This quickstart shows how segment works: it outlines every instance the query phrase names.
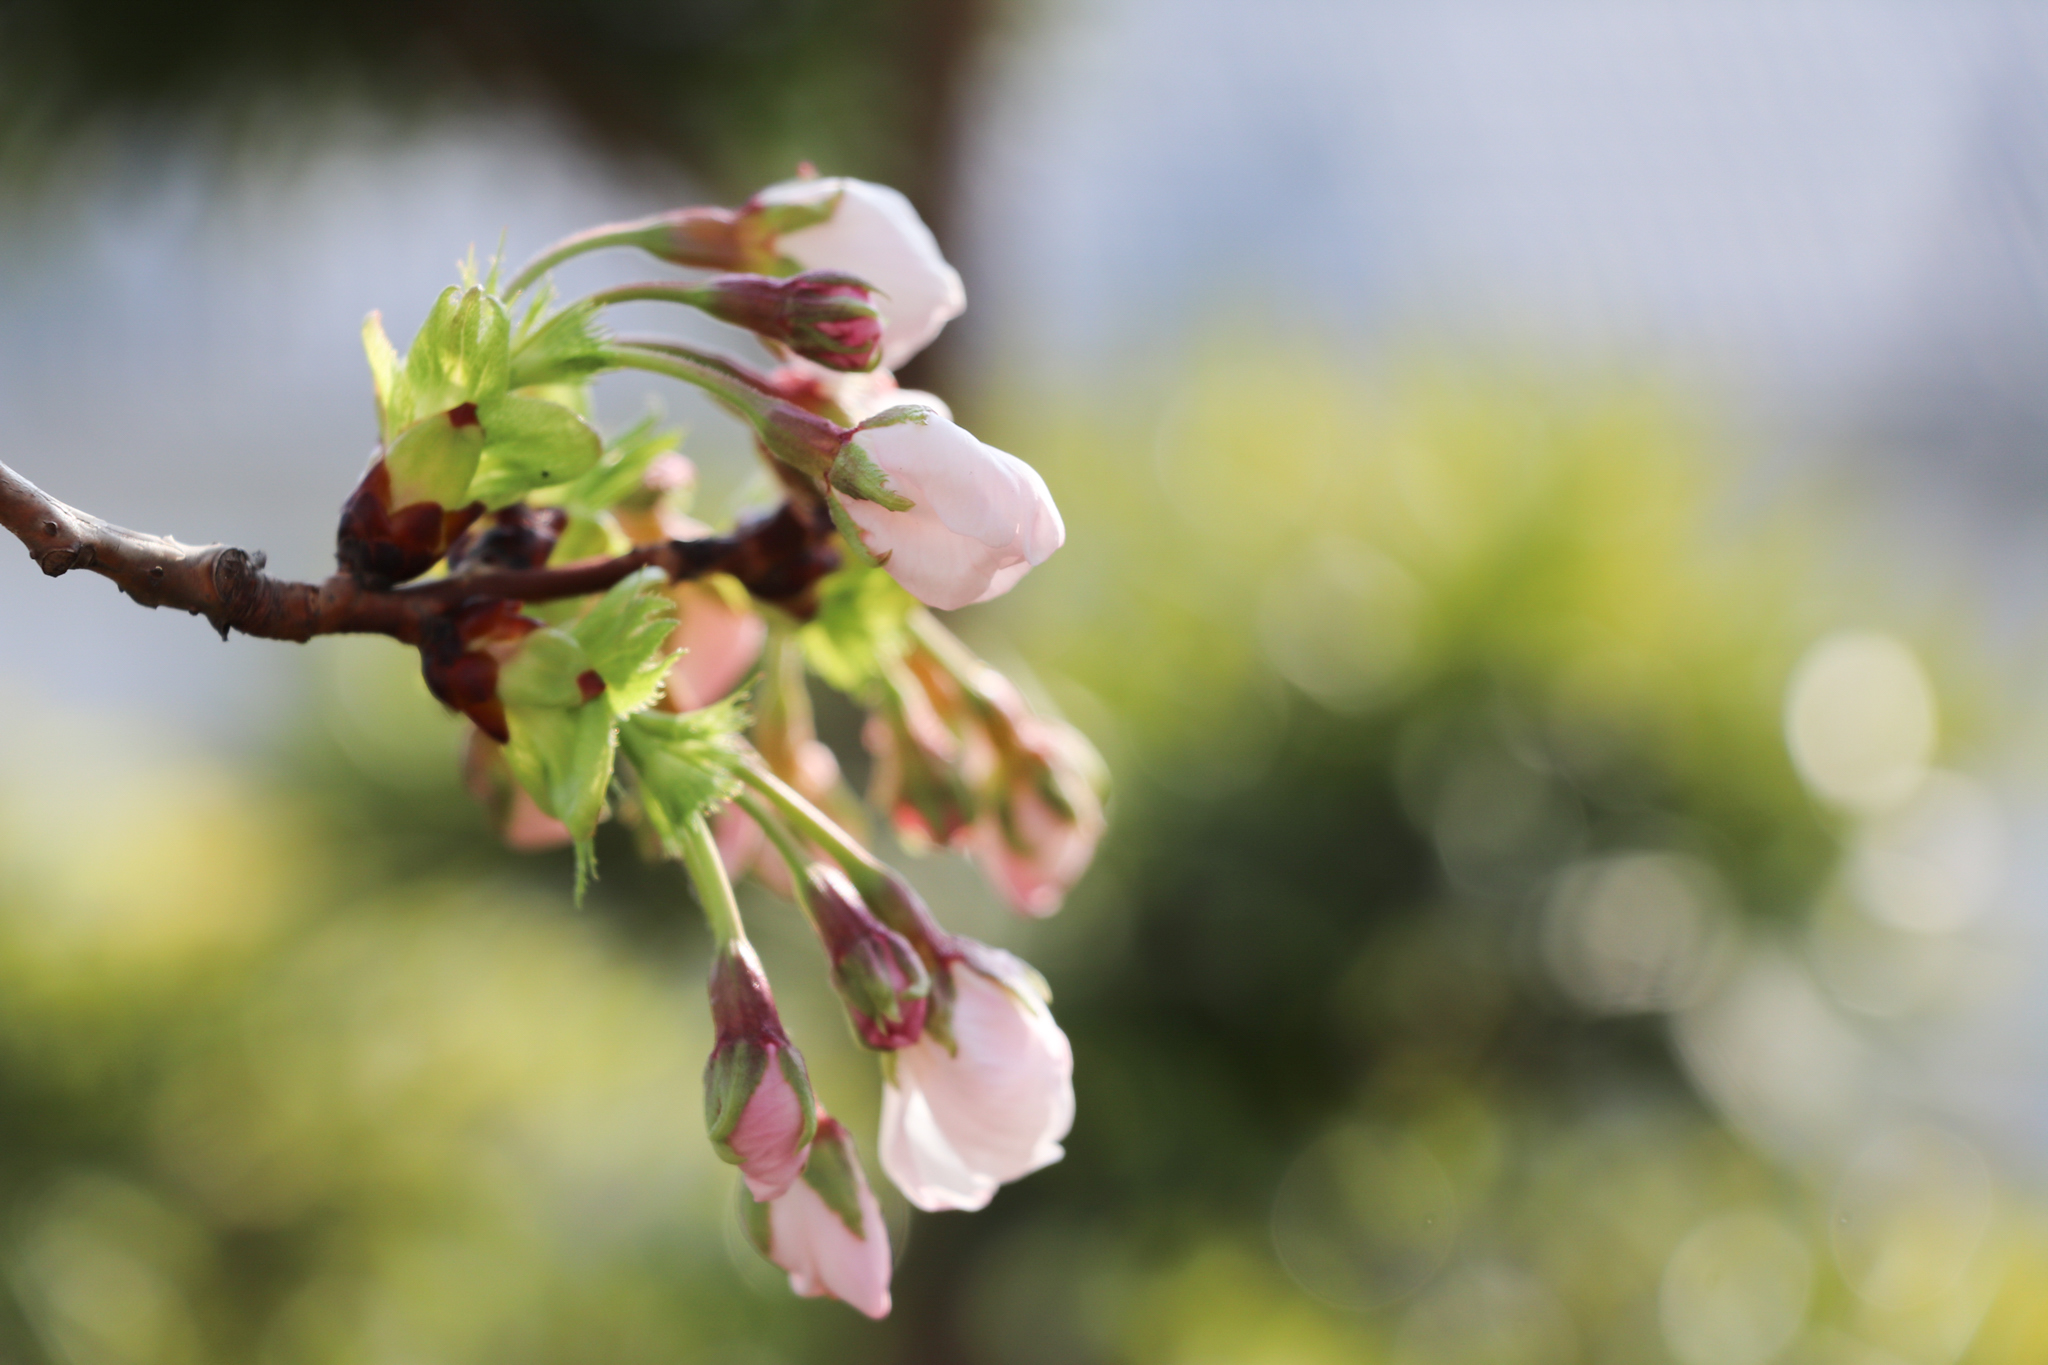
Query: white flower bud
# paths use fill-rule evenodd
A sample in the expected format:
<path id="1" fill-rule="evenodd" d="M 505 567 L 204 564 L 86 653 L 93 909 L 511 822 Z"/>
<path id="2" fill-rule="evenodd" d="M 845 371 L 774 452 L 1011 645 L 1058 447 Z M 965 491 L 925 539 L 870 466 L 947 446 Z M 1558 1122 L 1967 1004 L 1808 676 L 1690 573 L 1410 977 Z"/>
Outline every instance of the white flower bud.
<path id="1" fill-rule="evenodd" d="M 1034 469 L 926 408 L 897 408 L 857 429 L 834 463 L 831 479 L 863 548 L 917 599 L 935 608 L 954 609 L 1001 595 L 1064 544 L 1064 524 L 1045 484 Z"/>
<path id="2" fill-rule="evenodd" d="M 928 1211 L 982 1209 L 1001 1185 L 1062 1159 L 1061 1143 L 1074 1121 L 1073 1052 L 1046 1005 L 1036 974 L 1009 953 L 955 939 L 969 955 L 949 963 L 951 1049 L 929 1029 L 921 1040 L 896 1051 L 883 1099 L 880 1152 L 883 1169 L 913 1205 Z"/>
<path id="3" fill-rule="evenodd" d="M 882 365 L 895 370 L 933 340 L 948 321 L 965 311 L 964 287 L 957 271 L 945 260 L 934 237 L 905 196 L 892 188 L 852 178 L 830 177 L 786 181 L 762 190 L 752 202 L 765 206 L 818 205 L 839 196 L 828 220 L 779 235 L 776 249 L 806 270 L 842 271 L 867 281 L 880 295 L 873 301 L 884 322 Z"/>

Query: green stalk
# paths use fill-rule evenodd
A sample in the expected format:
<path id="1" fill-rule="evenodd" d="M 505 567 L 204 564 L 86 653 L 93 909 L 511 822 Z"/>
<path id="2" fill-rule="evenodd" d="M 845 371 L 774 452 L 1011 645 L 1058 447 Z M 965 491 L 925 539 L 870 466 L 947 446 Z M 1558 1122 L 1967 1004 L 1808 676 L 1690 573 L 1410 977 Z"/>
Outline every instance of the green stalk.
<path id="1" fill-rule="evenodd" d="M 655 217 L 624 223 L 604 225 L 573 234 L 549 247 L 522 268 L 506 288 L 502 301 L 508 304 L 539 278 L 563 262 L 592 251 L 618 246 L 646 246 L 650 234 L 661 230 L 661 218 Z"/>
<path id="2" fill-rule="evenodd" d="M 735 765 L 734 774 L 745 784 L 764 797 L 809 840 L 824 849 L 836 861 L 863 897 L 879 896 L 887 889 L 887 868 L 824 813 L 754 759 Z"/>
<path id="3" fill-rule="evenodd" d="M 720 948 L 747 941 L 734 893 L 709 826 L 702 814 L 691 815 L 677 834 L 684 865 L 695 887 L 707 921 Z"/>
<path id="4" fill-rule="evenodd" d="M 843 429 L 755 387 L 734 367 L 678 346 L 664 346 L 658 350 L 646 346 L 622 344 L 608 350 L 609 365 L 638 369 L 674 378 L 702 388 L 748 421 L 772 455 L 801 472 L 821 478 L 828 473 L 848 433 Z"/>
<path id="5" fill-rule="evenodd" d="M 810 859 L 807 852 L 790 833 L 773 808 L 751 792 L 743 790 L 734 794 L 734 803 L 754 821 L 773 844 L 789 870 L 794 898 L 807 919 L 815 921 L 806 891 L 806 877 Z"/>

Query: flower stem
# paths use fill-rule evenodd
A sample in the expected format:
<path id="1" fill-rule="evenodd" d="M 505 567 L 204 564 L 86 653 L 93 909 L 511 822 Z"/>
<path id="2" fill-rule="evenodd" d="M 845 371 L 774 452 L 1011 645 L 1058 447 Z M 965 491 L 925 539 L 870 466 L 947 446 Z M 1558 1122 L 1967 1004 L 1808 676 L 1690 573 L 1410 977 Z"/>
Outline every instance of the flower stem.
<path id="1" fill-rule="evenodd" d="M 790 872 L 793 897 L 807 918 L 815 922 L 806 889 L 807 868 L 810 862 L 809 854 L 788 830 L 772 806 L 751 792 L 743 790 L 734 795 L 734 803 L 752 819 L 774 846 Z"/>
<path id="2" fill-rule="evenodd" d="M 618 246 L 644 246 L 659 227 L 660 219 L 650 218 L 624 223 L 604 225 L 573 234 L 550 246 L 523 267 L 506 288 L 502 301 L 508 304 L 544 274 L 561 263 L 592 251 Z"/>
<path id="3" fill-rule="evenodd" d="M 849 434 L 842 428 L 762 390 L 736 367 L 680 346 L 664 345 L 658 349 L 640 344 L 616 344 L 608 351 L 608 362 L 616 367 L 642 369 L 701 387 L 750 423 L 771 455 L 803 473 L 823 478 Z"/>
<path id="4" fill-rule="evenodd" d="M 707 922 L 720 947 L 747 941 L 734 893 L 709 826 L 700 812 L 690 816 L 677 832 L 683 863 L 696 889 Z"/>
<path id="5" fill-rule="evenodd" d="M 809 840 L 821 847 L 835 860 L 864 897 L 886 888 L 887 870 L 884 865 L 813 804 L 766 769 L 757 759 L 750 759 L 735 766 L 735 776 L 766 799 Z"/>

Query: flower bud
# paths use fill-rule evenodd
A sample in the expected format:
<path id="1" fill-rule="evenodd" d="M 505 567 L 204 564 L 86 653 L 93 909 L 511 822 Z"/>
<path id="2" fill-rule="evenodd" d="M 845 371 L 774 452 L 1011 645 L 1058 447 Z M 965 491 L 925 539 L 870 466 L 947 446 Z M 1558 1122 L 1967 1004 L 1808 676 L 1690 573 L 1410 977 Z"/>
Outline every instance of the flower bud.
<path id="1" fill-rule="evenodd" d="M 1002 673 L 977 658 L 935 621 L 926 616 L 914 626 L 917 639 L 902 664 L 938 713 L 962 735 L 971 759 L 962 765 L 963 780 L 977 795 L 976 817 L 960 842 L 1017 912 L 1039 918 L 1053 913 L 1089 865 L 1106 825 L 1107 772 L 1099 755 L 1080 732 L 1063 722 L 1038 714 Z"/>
<path id="2" fill-rule="evenodd" d="M 885 679 L 883 706 L 870 714 L 862 730 L 863 743 L 874 759 L 869 791 L 870 804 L 887 815 L 906 847 L 915 852 L 934 845 L 950 845 L 965 834 L 974 817 L 974 805 L 960 768 L 960 742 L 939 717 L 922 688 L 911 678 L 901 687 L 895 679 Z"/>
<path id="3" fill-rule="evenodd" d="M 889 1285 L 892 1267 L 886 1228 L 849 1133 L 836 1119 L 820 1112 L 815 1137 L 802 1173 L 780 1196 L 764 1204 L 750 1198 L 745 1201 L 746 1227 L 757 1249 L 788 1274 L 792 1291 L 803 1297 L 835 1297 L 875 1320 L 887 1316 L 891 1308 Z"/>
<path id="4" fill-rule="evenodd" d="M 803 1061 L 783 1031 L 765 975 L 750 944 L 743 939 L 720 946 L 714 960 L 710 989 L 716 1040 L 704 1077 L 707 1130 L 720 1158 L 739 1166 L 748 1189 L 758 1201 L 773 1200 L 789 1188 L 800 1172 L 817 1124 L 816 1108 Z"/>
<path id="5" fill-rule="evenodd" d="M 833 507 L 844 534 L 924 604 L 951 610 L 1001 595 L 1064 544 L 1064 525 L 1048 490 L 1037 472 L 1017 458 L 986 444 L 931 409 L 904 405 L 863 422 L 843 443 L 829 471 Z"/>
<path id="6" fill-rule="evenodd" d="M 931 980 L 909 942 L 877 921 L 844 873 L 829 864 L 814 863 L 806 871 L 798 892 L 828 954 L 833 984 L 844 1001 L 857 1034 L 868 1048 L 887 1051 L 906 1046 L 922 1036 Z"/>
<path id="7" fill-rule="evenodd" d="M 609 509 L 620 527 L 635 546 L 645 546 L 678 539 L 696 539 L 713 533 L 710 527 L 685 514 L 689 500 L 696 487 L 697 473 L 694 463 L 684 455 L 671 451 L 652 459 L 629 492 Z"/>
<path id="8" fill-rule="evenodd" d="M 881 357 L 884 330 L 869 286 L 858 277 L 834 271 L 811 271 L 785 278 L 740 274 L 715 277 L 688 291 L 692 301 L 710 315 L 787 346 L 799 356 L 829 370 L 862 372 L 874 369 Z"/>
<path id="9" fill-rule="evenodd" d="M 999 783 L 965 843 L 987 878 L 1019 913 L 1040 918 L 1054 913 L 1089 866 L 1106 824 L 1096 779 L 1101 763 L 1084 737 L 1064 723 L 1032 715 L 1028 725 L 1019 727 L 1003 758 Z"/>
<path id="10" fill-rule="evenodd" d="M 740 215 L 766 225 L 770 215 L 785 215 L 776 225 L 774 250 L 802 270 L 846 272 L 868 283 L 880 297 L 877 304 L 884 324 L 881 363 L 896 370 L 934 339 L 947 322 L 965 310 L 965 293 L 959 274 L 944 258 L 934 237 L 907 198 L 894 189 L 849 177 L 794 179 L 763 189 Z"/>
<path id="11" fill-rule="evenodd" d="M 1074 1115 L 1071 1047 L 1047 1008 L 1048 993 L 1040 976 L 1013 955 L 964 938 L 946 939 L 933 995 L 945 1001 L 945 1036 L 929 1028 L 923 1038 L 892 1053 L 884 1087 L 880 1150 L 883 1168 L 913 1206 L 929 1211 L 982 1209 L 1000 1186 L 1058 1160 Z"/>

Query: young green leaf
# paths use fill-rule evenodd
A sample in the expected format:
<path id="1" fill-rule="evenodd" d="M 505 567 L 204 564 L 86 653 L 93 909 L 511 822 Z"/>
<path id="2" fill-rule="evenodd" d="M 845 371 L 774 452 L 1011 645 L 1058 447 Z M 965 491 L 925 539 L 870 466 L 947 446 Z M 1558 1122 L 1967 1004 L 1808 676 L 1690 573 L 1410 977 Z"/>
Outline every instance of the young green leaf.
<path id="1" fill-rule="evenodd" d="M 682 432 L 662 427 L 656 417 L 648 416 L 608 443 L 600 463 L 548 500 L 556 504 L 593 514 L 605 511 L 641 492 L 643 476 L 658 457 L 680 449 Z"/>
<path id="2" fill-rule="evenodd" d="M 471 409 L 458 409 L 446 412 L 436 411 L 404 428 L 389 445 L 386 458 L 390 481 L 391 506 L 395 509 L 417 503 L 436 503 L 449 511 L 473 501 L 466 493 L 478 468 L 485 446 L 485 434 Z"/>
<path id="3" fill-rule="evenodd" d="M 607 696 L 614 713 L 623 717 L 643 709 L 658 697 L 668 661 L 665 646 L 675 627 L 675 604 L 665 590 L 668 582 L 661 569 L 649 567 L 625 579 L 606 592 L 571 629 L 607 686 Z"/>
<path id="4" fill-rule="evenodd" d="M 576 637 L 564 630 L 547 626 L 524 637 L 514 655 L 498 669 L 497 696 L 508 707 L 549 707 L 566 710 L 582 707 L 589 696 L 582 678 L 594 670 L 593 662 Z"/>
<path id="5" fill-rule="evenodd" d="M 511 706 L 506 708 L 510 740 L 503 751 L 513 774 L 544 811 L 561 821 L 578 841 L 591 838 L 601 816 L 613 766 L 618 737 L 609 708 L 599 702 L 574 708 Z"/>
<path id="6" fill-rule="evenodd" d="M 517 389 L 534 385 L 581 381 L 607 366 L 606 337 L 597 322 L 597 307 L 585 301 L 559 311 L 522 338 L 512 352 L 510 387 Z"/>
<path id="7" fill-rule="evenodd" d="M 903 646 L 906 618 L 916 602 L 881 568 L 852 564 L 820 582 L 818 615 L 800 629 L 797 636 L 807 662 L 830 686 L 848 693 L 859 693 L 880 677 L 884 660 L 900 652 Z"/>
<path id="8" fill-rule="evenodd" d="M 402 427 L 429 413 L 494 399 L 505 393 L 510 373 L 510 325 L 501 303 L 478 287 L 465 291 L 452 286 L 442 292 L 406 355 L 403 370 L 394 384 L 389 416 L 393 427 Z"/>
<path id="9" fill-rule="evenodd" d="M 484 431 L 484 449 L 467 495 L 493 509 L 510 505 L 535 489 L 573 481 L 592 468 L 602 455 L 602 444 L 596 432 L 571 409 L 540 399 L 517 395 L 504 395 L 479 403 L 478 412 Z"/>
<path id="10" fill-rule="evenodd" d="M 381 314 L 373 310 L 365 319 L 362 330 L 362 339 L 371 373 L 378 410 L 380 437 L 389 440 L 395 427 L 390 418 L 390 408 L 393 390 L 400 368 L 400 360 L 383 326 Z"/>
<path id="11" fill-rule="evenodd" d="M 675 833 L 691 816 L 706 813 L 731 797 L 738 784 L 733 770 L 744 758 L 739 736 L 748 720 L 743 700 L 736 697 L 684 715 L 650 710 L 627 719 L 620 727 L 622 748 L 635 775 L 642 805 L 652 827 L 672 853 L 676 850 Z"/>

